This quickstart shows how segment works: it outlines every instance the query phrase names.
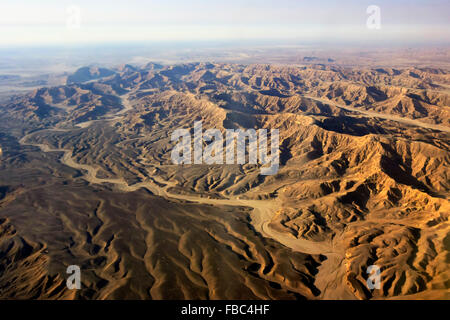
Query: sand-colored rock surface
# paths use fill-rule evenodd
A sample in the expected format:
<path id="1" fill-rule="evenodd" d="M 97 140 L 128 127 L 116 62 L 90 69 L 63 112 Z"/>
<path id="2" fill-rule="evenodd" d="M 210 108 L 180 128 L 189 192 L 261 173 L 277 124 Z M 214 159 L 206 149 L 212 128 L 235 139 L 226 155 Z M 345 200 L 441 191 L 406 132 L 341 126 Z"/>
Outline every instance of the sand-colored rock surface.
<path id="1" fill-rule="evenodd" d="M 0 108 L 4 120 L 0 125 L 0 144 L 3 150 L 0 169 L 0 298 L 111 299 L 355 299 L 404 298 L 408 299 L 449 298 L 450 180 L 450 99 L 444 87 L 450 84 L 450 72 L 436 68 L 378 68 L 370 69 L 317 65 L 296 67 L 286 66 L 193 63 L 167 66 L 152 65 L 142 68 L 123 66 L 114 71 L 85 70 L 63 87 L 37 89 L 28 95 L 16 96 Z M 261 176 L 259 165 L 173 165 L 170 156 L 174 145 L 170 135 L 176 128 L 192 128 L 200 119 L 204 129 L 278 129 L 280 133 L 280 169 L 274 176 Z M 64 289 L 65 268 L 71 264 L 81 265 L 83 289 L 76 292 Z M 367 267 L 376 264 L 381 268 L 381 289 L 367 289 Z M 78 76 L 88 82 L 75 82 Z"/>

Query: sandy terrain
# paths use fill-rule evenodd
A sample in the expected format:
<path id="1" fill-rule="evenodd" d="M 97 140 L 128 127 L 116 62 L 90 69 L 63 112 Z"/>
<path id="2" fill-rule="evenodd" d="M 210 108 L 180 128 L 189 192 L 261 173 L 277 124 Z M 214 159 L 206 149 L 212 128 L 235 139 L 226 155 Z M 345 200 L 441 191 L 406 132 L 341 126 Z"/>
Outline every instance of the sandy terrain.
<path id="1" fill-rule="evenodd" d="M 122 68 L 112 77 L 39 90 L 13 101 L 2 110 L 9 121 L 2 123 L 0 139 L 2 150 L 0 184 L 0 215 L 2 228 L 0 249 L 7 258 L 1 266 L 10 273 L 3 279 L 15 279 L 17 290 L 0 281 L 0 297 L 70 298 L 207 299 L 323 299 L 448 298 L 449 180 L 449 100 L 444 86 L 440 90 L 436 83 L 450 83 L 448 73 L 442 69 L 389 68 L 372 70 L 315 65 L 308 67 L 286 66 L 210 64 L 185 64 L 156 68 Z M 256 165 L 172 165 L 170 133 L 175 128 L 190 128 L 197 119 L 202 119 L 205 128 L 280 128 L 280 170 L 275 176 L 261 177 Z M 81 264 L 85 272 L 84 289 L 74 296 L 63 287 L 64 267 L 70 263 Z M 367 267 L 373 263 L 382 267 L 382 290 L 369 291 L 365 285 Z M 31 281 L 28 276 L 30 263 L 41 275 Z"/>

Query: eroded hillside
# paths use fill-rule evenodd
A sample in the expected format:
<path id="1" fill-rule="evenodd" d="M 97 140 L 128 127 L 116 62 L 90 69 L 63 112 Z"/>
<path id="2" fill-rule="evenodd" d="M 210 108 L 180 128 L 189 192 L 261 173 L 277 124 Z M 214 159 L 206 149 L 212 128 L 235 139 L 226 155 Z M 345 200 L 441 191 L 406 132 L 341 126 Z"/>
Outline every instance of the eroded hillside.
<path id="1" fill-rule="evenodd" d="M 139 68 L 127 65 L 114 70 L 84 68 L 71 77 L 68 85 L 40 89 L 26 95 L 17 96 L 1 107 L 0 140 L 0 206 L 1 230 L 0 297 L 68 298 L 239 299 L 283 299 L 300 298 L 315 299 L 424 298 L 449 298 L 450 130 L 450 72 L 436 68 L 399 68 L 355 69 L 323 65 L 297 66 L 244 65 L 195 63 L 167 66 L 152 64 Z M 280 167 L 276 175 L 262 176 L 259 165 L 215 165 L 198 164 L 173 165 L 171 133 L 178 128 L 193 129 L 195 121 L 201 121 L 204 129 L 278 129 L 280 133 Z M 77 264 L 84 270 L 83 288 L 76 295 L 61 287 L 66 265 Z M 378 265 L 381 269 L 381 289 L 369 290 L 366 285 L 368 265 Z M 33 267 L 41 276 L 31 279 L 27 275 Z M 17 230 L 20 237 L 15 236 L 8 230 Z"/>

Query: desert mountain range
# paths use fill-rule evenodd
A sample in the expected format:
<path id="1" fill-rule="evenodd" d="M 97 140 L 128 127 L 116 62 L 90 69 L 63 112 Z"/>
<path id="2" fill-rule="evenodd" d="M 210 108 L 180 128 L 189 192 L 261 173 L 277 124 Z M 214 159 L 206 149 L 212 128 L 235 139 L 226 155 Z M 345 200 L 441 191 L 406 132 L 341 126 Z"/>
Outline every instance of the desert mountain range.
<path id="1" fill-rule="evenodd" d="M 150 63 L 142 67 L 124 65 L 115 69 L 84 67 L 68 77 L 65 85 L 43 88 L 13 97 L 0 108 L 0 298 L 71 299 L 407 299 L 449 298 L 450 265 L 450 71 L 440 68 L 354 68 L 325 65 L 292 66 L 195 63 L 168 65 Z M 280 133 L 280 170 L 273 176 L 261 176 L 258 165 L 174 165 L 169 157 L 174 146 L 170 134 L 177 128 L 193 128 L 200 119 L 205 129 L 278 129 Z M 74 264 L 81 267 L 83 288 L 77 291 L 67 290 L 65 267 Z M 381 267 L 381 289 L 371 290 L 366 287 L 367 269 L 371 264 Z"/>

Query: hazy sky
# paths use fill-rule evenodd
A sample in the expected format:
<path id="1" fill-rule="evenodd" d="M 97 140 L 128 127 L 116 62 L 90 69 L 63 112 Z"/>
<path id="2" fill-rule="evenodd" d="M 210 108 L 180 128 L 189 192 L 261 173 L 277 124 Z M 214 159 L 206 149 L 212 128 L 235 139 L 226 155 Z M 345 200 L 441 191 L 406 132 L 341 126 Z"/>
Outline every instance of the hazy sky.
<path id="1" fill-rule="evenodd" d="M 450 43 L 450 0 L 371 0 L 313 1 L 291 0 L 191 0 L 187 1 L 175 0 L 129 0 L 123 1 L 107 0 L 0 0 L 0 46 L 91 43 L 135 41 L 153 41 L 240 40 L 290 40 L 310 42 L 369 41 L 377 42 L 388 41 L 403 43 L 421 42 Z M 367 29 L 366 22 L 369 16 L 366 10 L 369 5 L 380 6 L 381 30 Z M 81 19 L 77 20 L 77 10 L 70 11 L 71 5 L 79 9 Z"/>

